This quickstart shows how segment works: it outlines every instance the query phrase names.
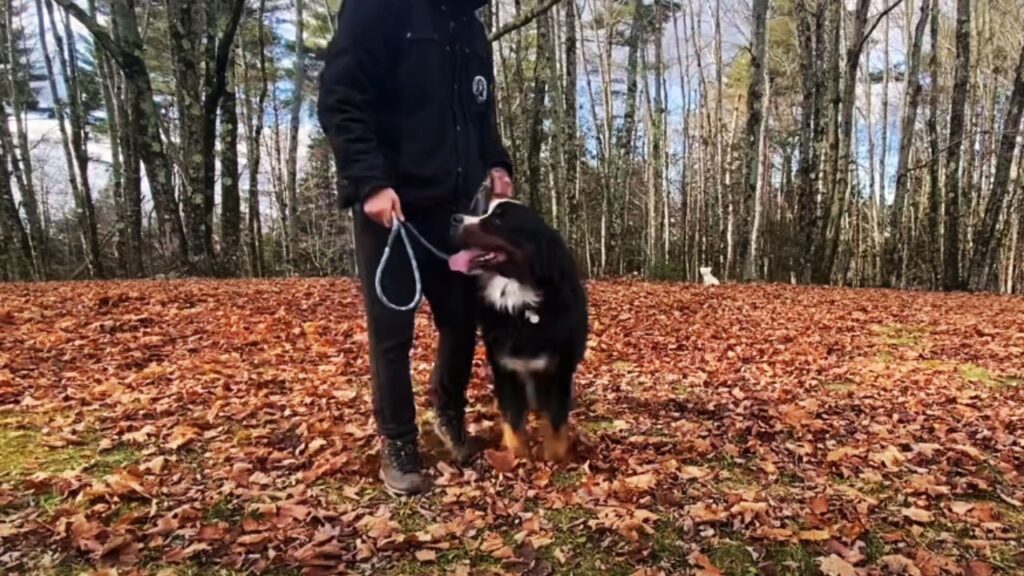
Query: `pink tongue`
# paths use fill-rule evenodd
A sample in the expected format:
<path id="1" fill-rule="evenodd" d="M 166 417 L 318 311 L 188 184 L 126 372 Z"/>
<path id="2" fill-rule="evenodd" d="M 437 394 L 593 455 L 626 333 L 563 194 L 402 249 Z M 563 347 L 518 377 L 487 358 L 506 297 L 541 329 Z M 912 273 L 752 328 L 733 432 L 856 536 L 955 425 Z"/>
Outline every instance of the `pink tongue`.
<path id="1" fill-rule="evenodd" d="M 472 249 L 465 249 L 453 255 L 449 258 L 449 268 L 453 271 L 468 274 L 471 268 L 474 259 L 481 254 L 481 251 Z"/>

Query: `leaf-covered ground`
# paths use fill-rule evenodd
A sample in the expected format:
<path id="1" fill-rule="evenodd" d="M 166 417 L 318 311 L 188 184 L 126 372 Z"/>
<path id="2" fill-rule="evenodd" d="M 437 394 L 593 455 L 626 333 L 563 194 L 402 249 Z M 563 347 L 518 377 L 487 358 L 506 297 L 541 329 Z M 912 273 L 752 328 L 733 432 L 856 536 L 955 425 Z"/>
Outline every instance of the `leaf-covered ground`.
<path id="1" fill-rule="evenodd" d="M 1024 300 L 997 297 L 768 286 L 727 286 L 710 290 L 683 285 L 612 282 L 590 284 L 593 326 L 587 359 L 577 382 L 576 453 L 570 464 L 509 463 L 494 451 L 465 470 L 448 465 L 436 438 L 425 433 L 422 443 L 436 487 L 425 497 L 397 500 L 380 491 L 367 377 L 366 336 L 358 292 L 348 280 L 46 284 L 0 286 L 0 573 L 75 574 L 97 570 L 120 574 L 477 573 L 674 574 L 1023 574 L 1024 563 Z M 490 443 L 499 435 L 485 366 L 478 355 L 471 393 L 470 430 Z M 423 425 L 429 421 L 426 386 L 433 350 L 429 316 L 421 314 L 413 363 Z"/>

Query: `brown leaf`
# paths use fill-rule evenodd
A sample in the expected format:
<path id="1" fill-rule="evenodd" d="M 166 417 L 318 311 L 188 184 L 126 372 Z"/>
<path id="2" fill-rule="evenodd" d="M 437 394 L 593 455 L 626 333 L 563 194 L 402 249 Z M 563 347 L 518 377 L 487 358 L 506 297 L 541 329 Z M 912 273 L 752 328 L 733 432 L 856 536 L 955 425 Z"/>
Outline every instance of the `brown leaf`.
<path id="1" fill-rule="evenodd" d="M 835 554 L 817 560 L 820 570 L 824 576 L 856 576 L 857 572 L 853 565 L 850 564 Z"/>
<path id="2" fill-rule="evenodd" d="M 967 562 L 964 568 L 964 576 L 989 576 L 993 574 L 993 568 L 988 564 L 980 560 L 972 560 Z"/>
<path id="3" fill-rule="evenodd" d="M 826 496 L 820 495 L 810 500 L 809 508 L 814 514 L 823 515 L 827 513 L 829 508 L 828 499 Z"/>
<path id="4" fill-rule="evenodd" d="M 182 425 L 174 428 L 171 433 L 166 445 L 172 450 L 177 450 L 193 442 L 200 437 L 200 430 L 190 426 Z"/>
<path id="5" fill-rule="evenodd" d="M 417 560 L 421 562 L 435 562 L 437 559 L 437 555 L 435 551 L 427 549 L 422 549 L 417 551 L 413 554 Z"/>
<path id="6" fill-rule="evenodd" d="M 934 519 L 932 512 L 915 507 L 910 507 L 902 509 L 901 514 L 915 522 L 922 523 L 931 523 Z"/>
<path id="7" fill-rule="evenodd" d="M 510 451 L 496 451 L 492 449 L 488 449 L 485 453 L 485 458 L 496 471 L 500 473 L 510 473 L 515 467 L 516 462 L 514 454 Z"/>

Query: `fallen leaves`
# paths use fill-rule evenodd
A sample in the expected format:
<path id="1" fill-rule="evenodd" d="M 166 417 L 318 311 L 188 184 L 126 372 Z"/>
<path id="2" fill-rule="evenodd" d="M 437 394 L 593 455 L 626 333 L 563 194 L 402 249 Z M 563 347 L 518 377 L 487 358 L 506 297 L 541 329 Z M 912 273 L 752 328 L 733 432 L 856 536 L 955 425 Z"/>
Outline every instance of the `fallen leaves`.
<path id="1" fill-rule="evenodd" d="M 856 576 L 857 574 L 855 567 L 838 556 L 834 554 L 827 557 L 818 559 L 818 564 L 821 571 L 824 576 Z"/>
<path id="2" fill-rule="evenodd" d="M 903 516 L 915 522 L 924 524 L 934 522 L 934 515 L 930 512 L 926 510 L 914 507 L 908 507 L 910 508 L 905 508 L 900 512 Z"/>
<path id="3" fill-rule="evenodd" d="M 366 328 L 356 284 L 341 280 L 50 284 L 0 288 L 0 433 L 28 434 L 40 450 L 0 473 L 0 549 L 0 573 L 34 573 L 24 558 L 57 549 L 77 563 L 127 573 L 150 562 L 175 566 L 239 566 L 252 572 L 399 572 L 413 561 L 424 570 L 469 575 L 480 562 L 502 573 L 561 573 L 584 560 L 601 573 L 714 575 L 808 569 L 774 561 L 779 550 L 799 551 L 826 576 L 900 574 L 984 576 L 1020 569 L 1013 547 L 1021 540 L 1024 487 L 1019 461 L 1024 392 L 1016 383 L 1024 372 L 1024 302 L 1002 298 L 763 286 L 727 286 L 713 294 L 686 286 L 619 281 L 590 284 L 593 332 L 576 384 L 576 461 L 555 465 L 515 457 L 488 444 L 476 464 L 456 467 L 427 432 L 422 443 L 434 489 L 424 497 L 396 501 L 380 492 L 368 373 Z M 478 350 L 469 395 L 468 428 L 485 442 L 500 434 L 485 361 Z M 420 388 L 428 379 L 436 349 L 429 317 L 417 318 L 416 347 L 410 358 L 419 414 L 427 414 L 430 401 Z M 962 366 L 987 370 L 989 380 L 963 378 Z"/>

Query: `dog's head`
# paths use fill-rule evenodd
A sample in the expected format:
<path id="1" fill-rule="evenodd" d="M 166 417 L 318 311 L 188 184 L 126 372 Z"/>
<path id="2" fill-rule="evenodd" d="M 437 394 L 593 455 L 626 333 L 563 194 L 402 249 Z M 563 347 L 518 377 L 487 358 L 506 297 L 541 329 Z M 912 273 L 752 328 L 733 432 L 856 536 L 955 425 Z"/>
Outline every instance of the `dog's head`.
<path id="1" fill-rule="evenodd" d="M 543 219 L 540 215 L 526 205 L 511 199 L 492 199 L 483 215 L 455 215 L 452 220 L 452 231 L 456 244 L 462 249 L 449 259 L 451 270 L 471 275 L 496 274 L 524 282 L 541 281 L 555 272 L 556 265 L 552 262 L 553 240 L 558 239 L 557 234 Z"/>
<path id="2" fill-rule="evenodd" d="M 700 267 L 699 270 L 700 274 L 705 277 L 711 275 L 712 269 L 713 268 L 707 267 Z"/>

